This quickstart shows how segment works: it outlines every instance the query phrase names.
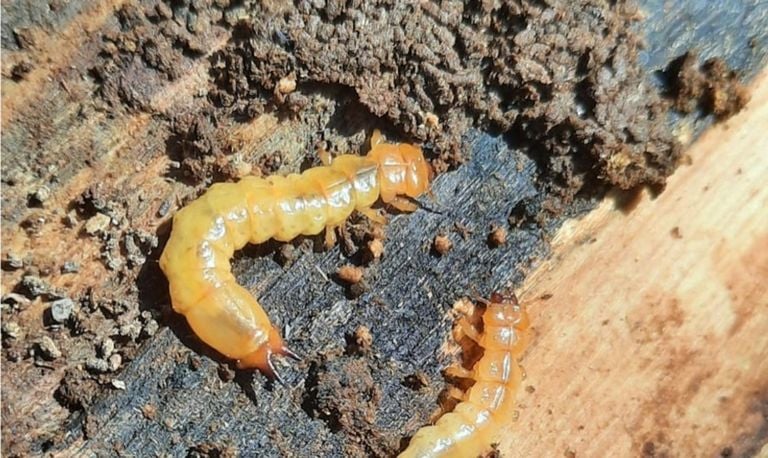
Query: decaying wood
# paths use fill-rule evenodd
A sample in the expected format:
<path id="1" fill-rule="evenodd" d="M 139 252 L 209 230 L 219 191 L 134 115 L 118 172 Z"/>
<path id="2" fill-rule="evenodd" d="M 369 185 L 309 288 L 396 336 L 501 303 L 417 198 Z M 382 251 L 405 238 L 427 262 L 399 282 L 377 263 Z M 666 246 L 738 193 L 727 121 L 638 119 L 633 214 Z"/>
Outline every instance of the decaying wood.
<path id="1" fill-rule="evenodd" d="M 340 455 L 356 442 L 353 452 L 387 454 L 428 419 L 444 382 L 439 370 L 453 360 L 448 309 L 457 298 L 520 283 L 532 265 L 545 258 L 551 230 L 525 221 L 511 229 L 503 246 L 488 247 L 487 236 L 493 226 L 503 226 L 517 205 L 537 205 L 535 166 L 529 157 L 510 148 L 506 141 L 474 133 L 467 142 L 473 160 L 435 183 L 435 214 L 424 210 L 394 219 L 388 227 L 381 264 L 367 272 L 361 298 L 333 280 L 333 272 L 350 260 L 338 249 L 319 253 L 298 241 L 291 264 L 277 265 L 275 245 L 246 251 L 234 261 L 238 278 L 265 303 L 272 318 L 306 357 L 302 364 L 281 365 L 288 387 L 273 387 L 258 376 L 228 372 L 221 359 L 201 347 L 179 319 L 167 314 L 166 284 L 151 256 L 137 279 L 122 283 L 104 261 L 105 239 L 85 233 L 89 217 L 71 213 L 84 193 L 141 195 L 119 210 L 115 232 L 138 231 L 163 237 L 171 214 L 199 191 L 174 176 L 167 119 L 191 109 L 210 81 L 204 65 L 188 67 L 177 81 L 160 80 L 149 72 L 135 76 L 153 114 L 106 109 L 88 72 L 102 46 L 98 30 L 113 21 L 117 1 L 84 7 L 75 0 L 62 7 L 76 11 L 53 31 L 33 27 L 30 48 L 3 54 L 3 76 L 21 59 L 32 59 L 35 68 L 18 83 L 3 77 L 3 173 L 21 167 L 14 186 L 3 186 L 3 252 L 33 257 L 35 269 L 57 271 L 65 260 L 79 264 L 79 273 L 50 276 L 49 286 L 74 297 L 87 292 L 127 298 L 126 322 L 145 310 L 155 313 L 165 327 L 140 345 L 126 344 L 124 368 L 92 382 L 83 406 L 69 405 L 55 397 L 70 362 L 83 366 L 94 352 L 92 344 L 60 348 L 66 356 L 39 366 L 3 362 L 3 451 L 51 451 L 60 456 L 173 454 L 182 456 L 205 447 L 267 456 Z M 524 299 L 532 305 L 537 336 L 525 362 L 533 392 L 521 393 L 521 419 L 501 448 L 511 455 L 601 455 L 612 446 L 615 454 L 684 454 L 753 451 L 766 439 L 766 352 L 765 289 L 759 289 L 765 276 L 765 192 L 756 181 L 765 176 L 765 77 L 750 111 L 710 134 L 692 151 L 693 165 L 679 171 L 664 194 L 624 215 L 613 210 L 610 202 L 557 234 L 554 256 L 526 280 Z M 315 127 L 265 114 L 250 123 L 218 126 L 221 135 L 242 147 L 238 160 L 250 164 L 280 149 L 284 154 L 281 172 L 297 170 L 311 146 L 306 141 Z M 705 55 L 721 54 L 749 72 L 757 68 L 755 55 L 701 36 L 703 28 L 676 29 L 683 14 L 649 1 L 650 20 L 659 25 L 650 66 L 656 69 L 692 45 L 706 40 Z M 30 343 L 52 331 L 44 319 L 51 297 L 38 297 L 15 315 Z M 86 312 L 90 334 L 115 335 L 116 320 L 96 319 L 103 313 L 98 305 Z M 361 325 L 371 330 L 373 345 L 367 352 L 349 348 L 349 338 Z M 454 247 L 442 257 L 430 250 L 435 234 L 447 234 Z M 3 272 L 3 295 L 28 272 L 19 269 Z M 28 206 L 29 196 L 44 185 L 51 195 L 41 206 Z M 344 396 L 321 376 L 349 375 Z M 403 382 L 416 373 L 426 386 L 412 389 Z M 225 36 L 209 41 L 209 55 L 226 44 Z M 657 44 L 673 34 L 677 37 L 669 50 Z M 344 415 L 349 423 L 338 431 L 333 419 Z"/>

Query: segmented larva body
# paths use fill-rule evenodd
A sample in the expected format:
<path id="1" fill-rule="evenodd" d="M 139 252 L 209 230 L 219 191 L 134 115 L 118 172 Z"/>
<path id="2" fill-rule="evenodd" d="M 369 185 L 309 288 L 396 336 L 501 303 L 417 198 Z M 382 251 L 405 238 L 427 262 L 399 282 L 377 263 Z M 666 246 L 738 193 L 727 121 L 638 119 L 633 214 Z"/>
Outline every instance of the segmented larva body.
<path id="1" fill-rule="evenodd" d="M 454 410 L 441 416 L 434 425 L 424 427 L 416 432 L 405 451 L 401 454 L 400 458 L 453 457 L 476 457 L 487 451 L 493 443 L 497 442 L 500 434 L 508 430 L 515 417 L 515 403 L 516 393 L 523 379 L 523 373 L 518 361 L 527 346 L 529 323 L 527 315 L 513 296 L 505 297 L 499 294 L 493 294 L 483 314 L 483 331 L 479 332 L 464 318 L 458 322 L 461 331 L 484 349 L 484 353 L 471 370 L 458 366 L 448 368 L 446 372 L 449 376 L 474 380 L 474 384 L 464 393 L 452 393 L 460 399 Z"/>
<path id="2" fill-rule="evenodd" d="M 200 339 L 222 354 L 236 361 L 241 368 L 256 368 L 268 375 L 275 376 L 271 361 L 272 354 L 295 356 L 285 345 L 280 334 L 271 324 L 264 310 L 252 295 L 237 283 L 231 271 L 230 260 L 234 252 L 248 243 L 258 244 L 273 238 L 280 241 L 289 241 L 300 235 L 315 235 L 326 229 L 326 241 L 333 244 L 335 227 L 341 225 L 355 209 L 378 221 L 382 218 L 370 207 L 379 199 L 404 211 L 413 211 L 417 206 L 402 196 L 415 197 L 427 190 L 431 171 L 420 148 L 406 144 L 382 144 L 380 134 L 376 130 L 371 139 L 371 150 L 367 156 L 343 155 L 335 158 L 330 165 L 311 168 L 300 174 L 264 178 L 246 177 L 236 183 L 215 184 L 203 195 L 182 209 L 174 216 L 172 232 L 160 259 L 160 266 L 168 279 L 173 310 L 185 316 L 190 326 Z"/>

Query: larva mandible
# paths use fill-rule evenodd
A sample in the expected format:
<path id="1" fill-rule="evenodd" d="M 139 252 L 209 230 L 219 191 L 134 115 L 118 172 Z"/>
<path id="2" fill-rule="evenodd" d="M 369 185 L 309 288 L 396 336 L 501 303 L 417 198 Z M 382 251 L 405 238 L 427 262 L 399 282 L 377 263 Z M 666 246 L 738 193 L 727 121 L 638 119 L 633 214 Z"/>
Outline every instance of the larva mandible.
<path id="1" fill-rule="evenodd" d="M 484 349 L 484 353 L 471 370 L 460 366 L 453 366 L 446 369 L 446 374 L 450 377 L 474 380 L 474 384 L 465 393 L 454 387 L 452 395 L 458 397 L 460 401 L 452 412 L 442 415 L 434 425 L 424 427 L 418 430 L 411 440 L 408 447 L 400 454 L 399 458 L 458 457 L 475 457 L 484 453 L 515 418 L 515 403 L 516 393 L 523 379 L 523 372 L 518 362 L 527 345 L 529 337 L 529 320 L 526 312 L 518 303 L 514 295 L 505 296 L 494 292 L 482 315 L 484 329 L 480 333 L 464 316 L 458 321 L 459 330 Z"/>
<path id="2" fill-rule="evenodd" d="M 206 193 L 182 209 L 174 216 L 171 235 L 160 258 L 160 266 L 168 280 L 173 309 L 186 317 L 191 328 L 202 341 L 230 359 L 236 360 L 239 368 L 256 368 L 272 378 L 277 377 L 271 359 L 272 355 L 296 356 L 286 345 L 261 306 L 249 292 L 239 285 L 231 272 L 230 259 L 235 251 L 249 243 L 258 244 L 273 238 L 280 241 L 289 241 L 300 235 L 316 235 L 326 228 L 326 243 L 335 243 L 335 227 L 340 225 L 356 210 L 381 223 L 385 219 L 370 207 L 379 199 L 402 211 L 414 211 L 418 206 L 410 199 L 427 191 L 432 172 L 420 148 L 412 145 L 383 143 L 379 132 L 374 130 L 371 140 L 371 150 L 366 156 L 342 155 L 324 165 L 286 176 L 246 177 L 236 183 L 213 184 Z"/>

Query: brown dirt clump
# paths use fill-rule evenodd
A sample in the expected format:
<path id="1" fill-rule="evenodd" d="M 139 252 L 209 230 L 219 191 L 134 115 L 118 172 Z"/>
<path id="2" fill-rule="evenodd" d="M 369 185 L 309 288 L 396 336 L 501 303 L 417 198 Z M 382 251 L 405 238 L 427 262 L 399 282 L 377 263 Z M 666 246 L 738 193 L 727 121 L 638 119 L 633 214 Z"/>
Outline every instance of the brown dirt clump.
<path id="1" fill-rule="evenodd" d="M 378 408 L 382 395 L 372 373 L 373 369 L 365 359 L 345 357 L 338 357 L 329 360 L 310 369 L 310 373 L 306 383 L 306 391 L 302 406 L 310 416 L 324 420 L 333 433 L 342 430 L 353 439 L 345 443 L 347 456 L 379 456 L 392 455 L 395 451 L 387 444 L 375 423 Z"/>
<path id="2" fill-rule="evenodd" d="M 448 236 L 441 234 L 434 237 L 432 247 L 434 252 L 439 255 L 443 255 L 449 252 L 453 246 L 453 243 Z"/>
<path id="3" fill-rule="evenodd" d="M 716 58 L 709 59 L 700 65 L 696 54 L 689 52 L 671 62 L 664 72 L 669 90 L 669 95 L 673 100 L 675 109 L 685 114 L 700 110 L 705 115 L 712 114 L 718 119 L 728 118 L 742 109 L 750 99 L 746 88 L 739 79 L 739 75 L 728 67 L 722 59 Z"/>
<path id="4" fill-rule="evenodd" d="M 488 244 L 491 248 L 495 248 L 505 244 L 507 239 L 507 232 L 505 228 L 498 226 L 500 227 L 494 227 L 488 235 Z"/>
<path id="5" fill-rule="evenodd" d="M 238 449 L 230 445 L 222 445 L 222 444 L 206 442 L 195 446 L 189 449 L 187 457 L 192 458 L 235 458 L 239 456 Z"/>
<path id="6" fill-rule="evenodd" d="M 362 104 L 373 114 L 387 119 L 405 134 L 430 146 L 439 155 L 434 164 L 439 172 L 463 160 L 460 138 L 470 125 L 510 132 L 512 141 L 529 147 L 549 178 L 549 185 L 567 202 L 593 178 L 627 189 L 643 183 L 661 184 L 677 164 L 680 149 L 665 125 L 666 106 L 647 83 L 636 58 L 641 43 L 630 26 L 637 18 L 636 9 L 624 4 L 612 7 L 601 1 L 541 2 L 518 0 L 498 4 L 447 2 L 439 6 L 429 2 L 390 10 L 378 1 L 351 6 L 333 2 L 320 9 L 305 1 L 267 20 L 271 12 L 257 10 L 240 24 L 232 43 L 214 57 L 213 73 L 217 88 L 210 93 L 213 101 L 238 113 L 251 115 L 264 109 L 264 97 L 279 106 L 286 103 L 271 97 L 280 81 L 289 76 L 298 83 L 294 96 L 316 90 L 318 83 L 353 89 Z"/>
<path id="7" fill-rule="evenodd" d="M 222 28 L 232 34 L 226 46 L 208 57 L 213 84 L 206 96 L 211 105 L 172 117 L 182 174 L 201 182 L 204 176 L 233 177 L 220 155 L 230 153 L 233 147 L 213 133 L 218 119 L 228 116 L 241 121 L 273 109 L 285 116 L 316 116 L 317 111 L 330 111 L 333 118 L 315 140 L 335 142 L 335 136 L 347 137 L 356 132 L 353 117 L 386 119 L 403 135 L 424 144 L 434 153 L 433 164 L 439 173 L 465 160 L 461 139 L 471 126 L 508 133 L 511 143 L 527 148 L 540 165 L 545 179 L 542 187 L 554 196 L 548 210 L 557 213 L 588 185 L 602 183 L 628 189 L 645 184 L 660 186 L 679 163 L 680 147 L 667 126 L 667 103 L 651 85 L 636 56 L 643 43 L 632 27 L 640 16 L 633 3 L 611 4 L 601 0 L 557 1 L 510 0 L 498 3 L 426 2 L 393 8 L 387 2 L 271 3 L 252 2 L 150 3 L 143 8 L 129 3 L 117 12 L 121 31 L 104 35 L 104 61 L 91 71 L 102 83 L 101 92 L 106 101 L 132 109 L 151 109 L 131 78 L 138 57 L 162 79 L 178 79 L 186 59 L 199 59 L 209 50 L 205 43 L 218 37 Z M 742 106 L 745 98 L 734 76 L 719 60 L 705 64 L 702 75 L 708 86 L 689 78 L 676 91 L 677 107 L 701 96 L 709 111 L 722 118 Z M 362 137 L 339 142 L 342 148 L 359 148 Z M 331 97 L 318 101 L 317 94 Z"/>
<path id="8" fill-rule="evenodd" d="M 350 284 L 355 284 L 360 282 L 363 278 L 364 272 L 362 268 L 355 266 L 349 265 L 345 265 L 340 267 L 337 271 L 337 275 L 340 280 L 345 283 Z"/>

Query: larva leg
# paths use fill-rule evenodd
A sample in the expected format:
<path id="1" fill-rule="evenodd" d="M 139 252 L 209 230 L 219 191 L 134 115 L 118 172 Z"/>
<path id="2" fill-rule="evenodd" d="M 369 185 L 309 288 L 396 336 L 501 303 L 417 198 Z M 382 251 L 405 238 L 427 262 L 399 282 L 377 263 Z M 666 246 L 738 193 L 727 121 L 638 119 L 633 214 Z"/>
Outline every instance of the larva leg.
<path id="1" fill-rule="evenodd" d="M 387 222 L 386 218 L 378 212 L 372 208 L 368 207 L 368 208 L 359 209 L 358 211 L 375 223 L 383 225 Z"/>
<path id="2" fill-rule="evenodd" d="M 317 153 L 319 158 L 324 166 L 330 166 L 332 162 L 332 157 L 330 153 L 323 147 L 317 151 Z"/>
<path id="3" fill-rule="evenodd" d="M 420 207 L 416 203 L 400 196 L 397 196 L 391 201 L 387 203 L 401 212 L 410 213 L 415 211 Z"/>
<path id="4" fill-rule="evenodd" d="M 449 377 L 454 378 L 469 379 L 473 377 L 473 372 L 461 366 L 457 365 L 453 365 L 445 368 L 444 370 L 444 374 Z"/>
<path id="5" fill-rule="evenodd" d="M 327 226 L 325 230 L 325 245 L 326 249 L 330 249 L 337 243 L 336 227 Z"/>
<path id="6" fill-rule="evenodd" d="M 462 390 L 455 386 L 448 386 L 445 391 L 445 395 L 449 398 L 455 399 L 461 401 L 465 400 L 466 396 L 466 392 Z"/>
<path id="7" fill-rule="evenodd" d="M 378 129 L 376 129 L 372 132 L 370 140 L 370 147 L 372 148 L 377 145 L 384 142 L 384 139 L 381 133 Z"/>
<path id="8" fill-rule="evenodd" d="M 474 342 L 478 343 L 481 338 L 480 334 L 476 328 L 470 323 L 466 317 L 462 317 L 457 320 L 456 326 L 461 333 L 460 337 L 461 336 L 465 336 L 469 338 Z"/>

